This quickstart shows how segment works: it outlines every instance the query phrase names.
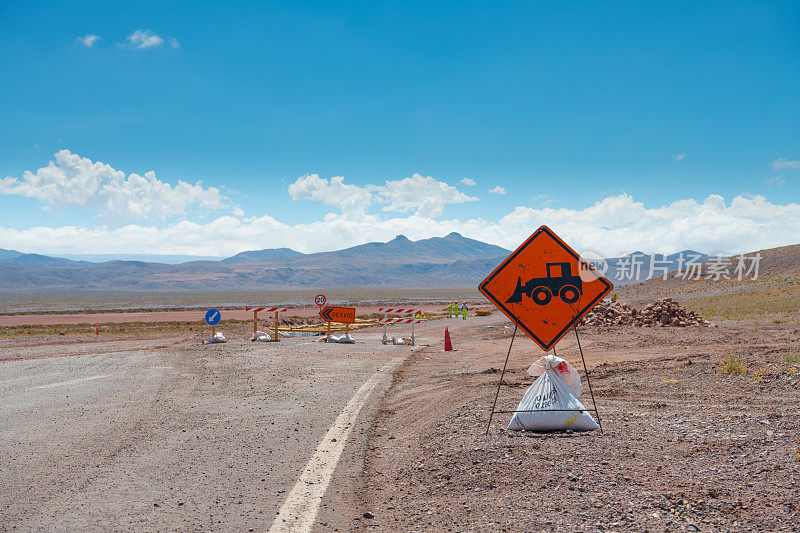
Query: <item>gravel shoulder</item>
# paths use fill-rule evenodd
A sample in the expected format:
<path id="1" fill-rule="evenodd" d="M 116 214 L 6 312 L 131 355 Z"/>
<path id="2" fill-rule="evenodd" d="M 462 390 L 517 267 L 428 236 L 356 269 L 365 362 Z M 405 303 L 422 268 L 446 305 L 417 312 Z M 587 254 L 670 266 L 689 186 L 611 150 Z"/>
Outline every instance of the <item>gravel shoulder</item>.
<path id="1" fill-rule="evenodd" d="M 483 434 L 512 331 L 505 319 L 496 315 L 467 321 L 448 321 L 457 352 L 443 353 L 441 342 L 412 356 L 397 375 L 396 383 L 384 398 L 371 435 L 358 511 L 353 513 L 353 528 L 387 530 L 574 531 L 578 530 L 663 531 L 798 530 L 800 463 L 795 457 L 800 451 L 800 377 L 786 356 L 800 347 L 800 328 L 795 324 L 729 320 L 717 327 L 582 327 L 582 342 L 605 432 L 601 433 L 526 434 L 504 430 L 511 415 L 497 415 L 487 437 Z M 542 353 L 529 339 L 517 335 L 498 407 L 513 410 L 532 381 L 525 368 Z M 745 374 L 720 374 L 721 359 L 733 352 L 749 362 Z M 582 370 L 574 335 L 558 344 L 558 354 Z M 591 404 L 587 386 L 580 400 Z M 374 519 L 363 519 L 361 512 L 373 513 Z"/>

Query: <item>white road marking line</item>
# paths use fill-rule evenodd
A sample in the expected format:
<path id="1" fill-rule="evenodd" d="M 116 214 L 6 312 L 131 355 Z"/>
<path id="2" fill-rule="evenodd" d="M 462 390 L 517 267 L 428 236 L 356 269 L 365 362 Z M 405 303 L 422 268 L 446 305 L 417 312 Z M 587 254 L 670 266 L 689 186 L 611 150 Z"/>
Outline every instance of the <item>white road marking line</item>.
<path id="1" fill-rule="evenodd" d="M 305 469 L 276 516 L 269 530 L 271 532 L 308 532 L 312 531 L 320 505 L 345 446 L 346 441 L 357 419 L 359 413 L 372 391 L 384 376 L 388 375 L 405 357 L 398 357 L 380 369 L 367 380 L 350 400 L 321 440 Z"/>
<path id="2" fill-rule="evenodd" d="M 35 387 L 37 389 L 48 389 L 57 387 L 62 386 L 71 385 L 83 382 L 95 380 L 104 378 L 111 377 L 111 375 L 104 374 L 98 375 L 66 381 Z"/>

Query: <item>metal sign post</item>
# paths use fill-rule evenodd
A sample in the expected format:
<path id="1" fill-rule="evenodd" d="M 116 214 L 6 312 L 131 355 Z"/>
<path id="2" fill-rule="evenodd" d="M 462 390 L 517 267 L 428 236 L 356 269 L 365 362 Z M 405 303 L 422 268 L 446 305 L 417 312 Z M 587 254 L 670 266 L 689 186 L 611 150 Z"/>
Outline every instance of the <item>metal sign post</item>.
<path id="1" fill-rule="evenodd" d="M 576 326 L 582 317 L 587 313 L 613 289 L 612 283 L 582 258 L 547 226 L 541 226 L 490 274 L 479 285 L 479 290 L 515 324 L 515 329 L 497 389 L 486 430 L 487 435 L 494 413 L 540 412 L 545 410 L 523 411 L 496 411 L 496 405 L 518 326 L 543 350 L 555 352 L 555 346 L 570 330 L 574 329 L 593 403 L 593 409 L 578 409 L 562 411 L 595 411 L 601 431 L 602 427 Z"/>
<path id="2" fill-rule="evenodd" d="M 221 320 L 221 312 L 216 309 L 209 309 L 205 315 L 205 319 L 206 323 L 212 327 L 212 337 L 216 336 L 216 331 L 215 327 Z"/>

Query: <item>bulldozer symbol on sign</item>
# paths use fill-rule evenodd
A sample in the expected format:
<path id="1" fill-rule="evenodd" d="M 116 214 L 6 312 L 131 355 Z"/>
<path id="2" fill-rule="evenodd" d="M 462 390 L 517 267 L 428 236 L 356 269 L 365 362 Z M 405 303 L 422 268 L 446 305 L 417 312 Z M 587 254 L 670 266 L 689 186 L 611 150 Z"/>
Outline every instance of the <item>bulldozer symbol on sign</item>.
<path id="1" fill-rule="evenodd" d="M 547 305 L 552 299 L 554 295 L 558 295 L 565 303 L 571 304 L 577 301 L 583 293 L 582 281 L 580 275 L 573 275 L 571 269 L 571 263 L 546 263 L 547 277 L 529 279 L 523 286 L 520 276 L 518 280 L 517 287 L 506 303 L 521 303 L 523 295 L 528 295 L 537 305 Z M 560 269 L 560 275 L 553 275 L 557 268 Z"/>

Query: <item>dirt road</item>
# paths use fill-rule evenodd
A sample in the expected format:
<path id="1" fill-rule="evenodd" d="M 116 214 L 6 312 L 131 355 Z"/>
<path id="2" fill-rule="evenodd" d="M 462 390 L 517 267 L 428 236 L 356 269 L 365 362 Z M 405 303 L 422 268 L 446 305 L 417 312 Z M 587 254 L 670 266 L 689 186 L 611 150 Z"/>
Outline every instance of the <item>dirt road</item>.
<path id="1" fill-rule="evenodd" d="M 333 524 L 338 517 L 327 513 L 362 471 L 363 437 L 377 401 L 390 383 L 391 369 L 412 351 L 409 347 L 383 347 L 374 332 L 370 341 L 354 345 L 325 345 L 313 339 L 291 339 L 280 343 L 258 344 L 238 340 L 221 345 L 200 346 L 193 337 L 77 342 L 75 338 L 5 339 L 0 349 L 0 459 L 0 530 L 258 530 L 267 530 L 327 430 L 359 388 L 382 368 L 360 414 L 318 519 Z"/>

